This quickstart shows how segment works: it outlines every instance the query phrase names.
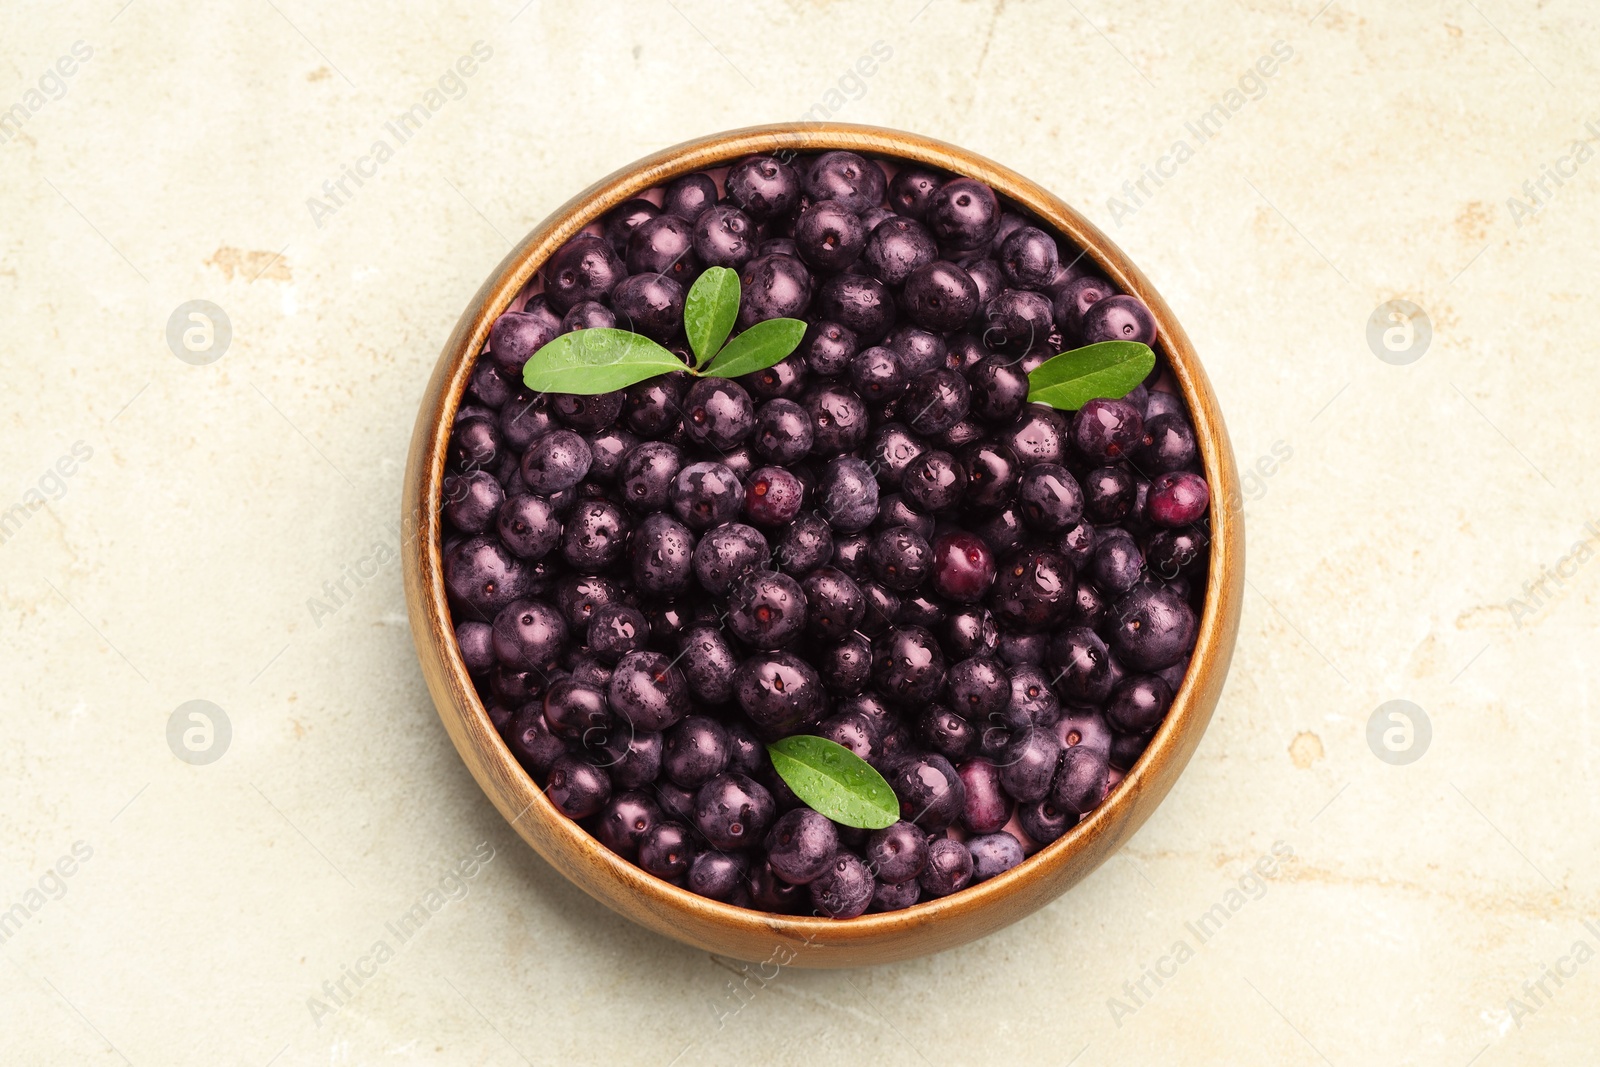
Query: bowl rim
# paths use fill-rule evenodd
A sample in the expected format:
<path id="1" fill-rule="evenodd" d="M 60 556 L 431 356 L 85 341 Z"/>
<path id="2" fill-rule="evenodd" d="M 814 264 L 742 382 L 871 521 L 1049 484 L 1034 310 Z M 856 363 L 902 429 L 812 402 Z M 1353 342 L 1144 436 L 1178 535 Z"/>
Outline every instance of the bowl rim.
<path id="1" fill-rule="evenodd" d="M 402 552 L 408 611 L 419 656 L 439 717 L 480 786 L 513 828 L 549 862 L 596 899 L 664 935 L 752 959 L 758 945 L 793 948 L 799 966 L 835 966 L 904 958 L 940 950 L 999 929 L 1054 898 L 1108 859 L 1158 806 L 1192 755 L 1210 719 L 1231 661 L 1243 592 L 1243 526 L 1237 469 L 1217 401 L 1188 337 L 1159 293 L 1115 243 L 1072 207 L 1036 183 L 976 153 L 920 135 L 871 126 L 807 122 L 757 126 L 700 137 L 650 154 L 595 182 L 550 214 L 512 249 L 479 288 L 446 341 L 420 405 L 408 459 L 402 514 Z M 457 649 L 443 580 L 441 490 L 451 426 L 492 325 L 555 249 L 625 200 L 682 174 L 726 165 L 748 155 L 840 150 L 926 165 L 984 182 L 1078 246 L 1120 290 L 1143 299 L 1158 323 L 1157 350 L 1164 355 L 1188 407 L 1212 496 L 1208 589 L 1188 670 L 1169 710 L 1140 758 L 1103 802 L 1064 835 L 999 876 L 909 908 L 848 919 L 774 914 L 713 901 L 643 872 L 558 811 L 500 739 Z M 837 950 L 802 958 L 801 947 Z M 711 928 L 729 932 L 730 939 L 709 935 Z"/>

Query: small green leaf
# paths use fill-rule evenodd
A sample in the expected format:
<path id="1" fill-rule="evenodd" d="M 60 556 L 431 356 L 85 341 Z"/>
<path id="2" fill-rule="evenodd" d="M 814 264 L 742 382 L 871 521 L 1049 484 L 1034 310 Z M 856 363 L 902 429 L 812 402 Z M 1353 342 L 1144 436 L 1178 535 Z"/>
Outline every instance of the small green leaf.
<path id="1" fill-rule="evenodd" d="M 837 823 L 855 828 L 880 829 L 895 823 L 900 817 L 899 803 L 891 787 L 878 771 L 843 746 L 821 737 L 809 735 L 793 735 L 768 745 L 767 749 L 775 770 L 796 795 L 810 807 Z"/>
<path id="2" fill-rule="evenodd" d="M 586 328 L 561 335 L 538 349 L 525 364 L 523 378 L 528 388 L 543 392 L 594 395 L 614 391 L 659 375 L 685 369 L 683 362 L 662 346 L 643 336 L 629 331 L 609 328 Z"/>
<path id="3" fill-rule="evenodd" d="M 1155 365 L 1155 353 L 1146 345 L 1138 342 L 1106 341 L 1056 355 L 1029 374 L 1029 401 L 1043 403 L 1061 410 L 1077 410 L 1093 399 L 1120 399 L 1141 383 Z"/>
<path id="4" fill-rule="evenodd" d="M 703 366 L 719 352 L 735 324 L 740 304 L 741 288 L 737 272 L 727 267 L 712 267 L 703 272 L 691 287 L 686 297 L 684 318 L 686 334 L 696 358 L 696 367 Z"/>
<path id="5" fill-rule="evenodd" d="M 775 364 L 791 354 L 803 339 L 807 326 L 803 321 L 789 318 L 775 318 L 756 323 L 729 342 L 704 371 L 706 375 L 732 378 L 759 371 Z"/>

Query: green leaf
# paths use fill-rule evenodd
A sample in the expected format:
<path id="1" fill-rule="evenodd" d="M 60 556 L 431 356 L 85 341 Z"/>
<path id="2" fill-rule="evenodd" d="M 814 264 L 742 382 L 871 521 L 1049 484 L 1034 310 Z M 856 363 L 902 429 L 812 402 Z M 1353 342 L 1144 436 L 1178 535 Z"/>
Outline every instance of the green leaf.
<path id="1" fill-rule="evenodd" d="M 801 320 L 786 318 L 775 318 L 756 323 L 729 342 L 703 372 L 707 375 L 733 378 L 764 369 L 784 359 L 798 347 L 806 331 L 806 324 Z"/>
<path id="2" fill-rule="evenodd" d="M 1029 401 L 1043 403 L 1061 410 L 1077 410 L 1093 399 L 1120 399 L 1142 382 L 1155 365 L 1155 354 L 1146 344 L 1136 342 L 1106 341 L 1056 355 L 1029 374 Z"/>
<path id="3" fill-rule="evenodd" d="M 774 769 L 799 798 L 812 808 L 835 822 L 846 826 L 869 829 L 880 829 L 895 823 L 900 817 L 899 803 L 891 787 L 878 771 L 843 746 L 822 737 L 796 734 L 766 746 Z"/>
<path id="4" fill-rule="evenodd" d="M 696 367 L 703 366 L 717 354 L 727 339 L 735 323 L 740 305 L 741 287 L 737 272 L 727 267 L 712 267 L 703 272 L 691 287 L 686 297 L 684 318 L 686 334 L 696 358 Z"/>
<path id="5" fill-rule="evenodd" d="M 544 392 L 592 395 L 611 392 L 660 375 L 685 369 L 683 362 L 669 351 L 646 337 L 629 331 L 609 328 L 586 328 L 561 335 L 535 351 L 525 364 L 523 378 L 529 389 Z"/>

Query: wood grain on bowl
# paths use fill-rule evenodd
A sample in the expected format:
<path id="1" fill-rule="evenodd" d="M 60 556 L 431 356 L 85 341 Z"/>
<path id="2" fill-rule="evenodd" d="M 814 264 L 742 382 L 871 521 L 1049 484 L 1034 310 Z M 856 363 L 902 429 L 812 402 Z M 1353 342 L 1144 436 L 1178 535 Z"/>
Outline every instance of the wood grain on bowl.
<path id="1" fill-rule="evenodd" d="M 424 394 L 408 458 L 403 504 L 403 564 L 409 614 L 422 669 L 441 720 L 464 761 L 492 803 L 536 852 L 589 894 L 644 927 L 703 949 L 748 961 L 774 960 L 798 967 L 868 966 L 936 952 L 985 936 L 1035 911 L 1087 875 L 1134 833 L 1168 792 L 1195 750 L 1220 696 L 1236 638 L 1244 580 L 1244 543 L 1237 469 L 1216 400 L 1190 342 L 1165 302 L 1128 258 L 1083 216 L 1037 184 L 989 160 L 949 144 L 903 132 L 843 124 L 784 124 L 720 133 L 658 152 L 607 177 L 573 198 L 537 227 L 504 259 L 474 297 L 447 342 Z M 557 811 L 505 746 L 486 713 L 460 656 L 444 587 L 441 554 L 441 492 L 451 425 L 492 325 L 555 249 L 619 204 L 681 174 L 724 167 L 747 154 L 834 150 L 917 162 L 983 181 L 1076 244 L 1117 287 L 1142 299 L 1157 320 L 1156 350 L 1165 356 L 1190 412 L 1212 497 L 1208 591 L 1189 672 L 1148 748 L 1117 788 L 1075 828 L 1016 867 L 958 893 L 901 910 L 847 920 L 776 915 L 722 904 L 659 880 L 616 854 Z"/>

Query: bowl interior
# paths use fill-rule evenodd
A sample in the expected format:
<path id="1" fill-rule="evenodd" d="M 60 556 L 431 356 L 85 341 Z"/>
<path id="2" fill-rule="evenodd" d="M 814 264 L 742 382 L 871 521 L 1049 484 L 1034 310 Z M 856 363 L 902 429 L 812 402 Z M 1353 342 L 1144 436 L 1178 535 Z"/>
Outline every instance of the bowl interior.
<path id="1" fill-rule="evenodd" d="M 534 230 L 505 258 L 475 296 L 443 350 L 419 412 L 405 486 L 407 600 L 421 662 L 441 719 L 476 779 L 512 826 L 546 859 L 597 899 L 657 932 L 746 960 L 822 967 L 884 962 L 948 948 L 1004 926 L 1049 901 L 1103 862 L 1153 811 L 1191 756 L 1216 704 L 1232 653 L 1243 587 L 1243 540 L 1237 472 L 1214 395 L 1186 335 L 1159 294 L 1114 244 L 1072 208 L 1024 177 L 952 145 L 896 131 L 855 126 L 802 124 L 761 127 L 704 138 L 662 151 L 610 175 L 575 197 Z M 488 717 L 457 648 L 442 578 L 440 496 L 451 424 L 494 319 L 537 284 L 537 268 L 561 245 L 619 204 L 683 173 L 721 169 L 747 154 L 822 151 L 843 148 L 886 160 L 921 163 L 982 181 L 1083 252 L 1119 289 L 1143 299 L 1158 323 L 1157 349 L 1170 369 L 1172 385 L 1188 405 L 1212 497 L 1208 587 L 1190 667 L 1167 715 L 1137 763 L 1105 800 L 1068 833 L 1001 875 L 952 895 L 905 909 L 847 920 L 771 914 L 715 902 L 655 878 L 615 854 L 557 811 L 509 751 Z"/>

